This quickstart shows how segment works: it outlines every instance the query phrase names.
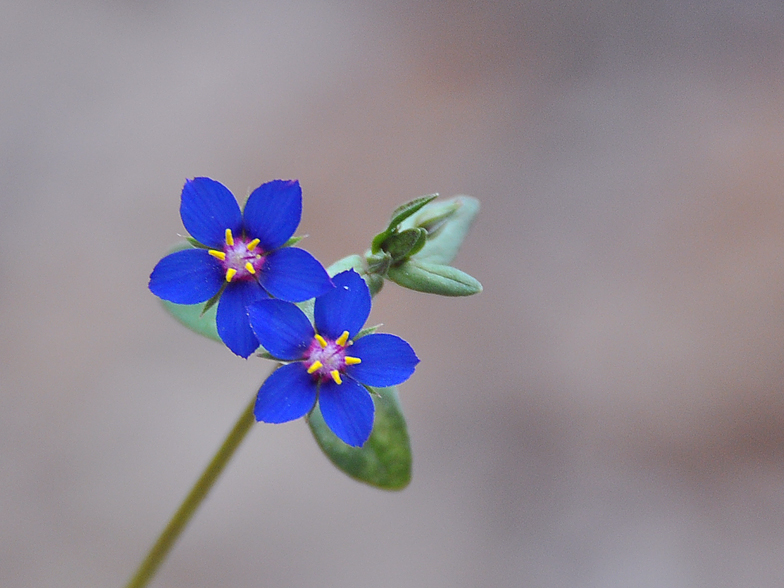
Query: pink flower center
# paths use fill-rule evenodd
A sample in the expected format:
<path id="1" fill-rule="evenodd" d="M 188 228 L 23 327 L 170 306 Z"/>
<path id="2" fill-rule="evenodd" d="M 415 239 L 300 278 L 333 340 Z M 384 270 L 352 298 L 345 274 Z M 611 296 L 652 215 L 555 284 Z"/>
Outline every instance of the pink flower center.
<path id="1" fill-rule="evenodd" d="M 354 343 L 348 340 L 349 335 L 348 331 L 344 331 L 336 340 L 326 339 L 320 335 L 316 334 L 304 356 L 304 363 L 308 373 L 321 382 L 332 380 L 337 384 L 342 384 L 342 376 L 347 366 L 361 363 L 361 359 L 346 355 L 346 348 Z"/>
<path id="2" fill-rule="evenodd" d="M 223 251 L 209 249 L 209 254 L 219 260 L 225 271 L 226 281 L 239 280 L 251 280 L 263 266 L 265 261 L 264 252 L 258 248 L 259 239 L 248 240 L 243 236 L 235 238 L 230 229 L 226 229 L 226 236 Z"/>

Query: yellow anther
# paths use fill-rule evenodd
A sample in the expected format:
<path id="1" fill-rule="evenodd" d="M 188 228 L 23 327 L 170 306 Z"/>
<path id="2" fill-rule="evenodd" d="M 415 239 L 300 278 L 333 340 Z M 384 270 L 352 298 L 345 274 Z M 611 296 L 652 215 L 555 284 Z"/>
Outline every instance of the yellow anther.
<path id="1" fill-rule="evenodd" d="M 312 374 L 323 366 L 323 365 L 320 361 L 316 360 L 307 370 L 307 374 Z"/>
<path id="2" fill-rule="evenodd" d="M 340 336 L 335 342 L 339 345 L 341 346 L 345 346 L 347 341 L 349 337 L 349 332 L 347 331 L 343 331 L 343 332 Z"/>
<path id="3" fill-rule="evenodd" d="M 322 349 L 327 347 L 327 343 L 325 339 L 320 335 L 316 334 L 314 337 L 318 342 Z"/>
<path id="4" fill-rule="evenodd" d="M 233 246 L 234 244 L 234 240 L 232 234 L 231 228 L 227 228 L 225 231 L 225 240 L 227 245 L 229 246 Z"/>
<path id="5" fill-rule="evenodd" d="M 224 252 L 215 250 L 209 250 L 208 253 L 212 256 L 222 261 L 224 261 L 226 257 L 226 255 Z"/>
<path id="6" fill-rule="evenodd" d="M 229 268 L 226 272 L 226 276 L 225 278 L 227 282 L 231 282 L 231 281 L 236 274 L 237 270 L 233 268 Z"/>
<path id="7" fill-rule="evenodd" d="M 255 268 L 254 267 L 251 262 L 247 262 L 244 267 L 250 274 L 255 274 L 256 272 Z"/>
<path id="8" fill-rule="evenodd" d="M 335 383 L 339 385 L 343 383 L 342 382 L 339 371 L 338 370 L 334 370 L 330 372 L 330 374 Z"/>
<path id="9" fill-rule="evenodd" d="M 247 249 L 248 251 L 252 251 L 257 247 L 260 242 L 260 240 L 259 239 L 255 239 L 253 240 L 247 244 Z"/>
<path id="10" fill-rule="evenodd" d="M 354 365 L 359 364 L 361 363 L 361 359 L 356 357 L 349 356 L 345 356 L 344 360 L 346 365 Z"/>

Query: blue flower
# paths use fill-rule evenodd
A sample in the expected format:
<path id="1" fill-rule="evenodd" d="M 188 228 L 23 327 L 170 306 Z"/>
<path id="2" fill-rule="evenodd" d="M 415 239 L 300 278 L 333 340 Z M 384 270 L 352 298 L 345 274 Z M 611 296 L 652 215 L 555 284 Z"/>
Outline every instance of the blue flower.
<path id="1" fill-rule="evenodd" d="M 342 440 L 350 446 L 362 446 L 371 434 L 374 417 L 374 403 L 366 386 L 386 387 L 402 383 L 410 377 L 419 361 L 410 345 L 399 337 L 389 334 L 370 334 L 356 338 L 370 313 L 371 299 L 367 284 L 354 270 L 348 270 L 333 277 L 335 288 L 315 299 L 314 310 L 315 329 L 305 314 L 295 305 L 278 300 L 262 300 L 249 306 L 250 323 L 260 342 L 273 357 L 288 362 L 271 374 L 260 388 L 255 406 L 255 416 L 258 421 L 273 423 L 287 422 L 308 414 L 314 407 L 317 399 L 326 424 Z"/>
<path id="2" fill-rule="evenodd" d="M 186 182 L 182 192 L 180 211 L 183 224 L 193 239 L 203 246 L 173 253 L 163 258 L 155 267 L 150 277 L 149 288 L 157 297 L 179 304 L 199 304 L 219 295 L 216 320 L 218 334 L 232 352 L 246 358 L 258 348 L 259 342 L 249 325 L 247 306 L 257 300 L 273 297 L 292 302 L 307 301 L 333 288 L 331 280 L 322 266 L 313 256 L 301 249 L 283 246 L 292 236 L 300 221 L 302 208 L 301 188 L 297 181 L 275 180 L 262 185 L 251 193 L 242 212 L 236 200 L 229 190 L 217 181 L 201 177 Z"/>

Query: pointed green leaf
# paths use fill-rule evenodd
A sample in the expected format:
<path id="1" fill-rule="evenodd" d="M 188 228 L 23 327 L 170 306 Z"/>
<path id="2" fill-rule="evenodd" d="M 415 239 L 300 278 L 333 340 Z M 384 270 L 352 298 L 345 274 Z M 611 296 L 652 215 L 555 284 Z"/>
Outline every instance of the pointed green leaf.
<path id="1" fill-rule="evenodd" d="M 415 255 L 417 260 L 434 264 L 449 264 L 455 257 L 472 224 L 480 209 L 480 204 L 478 200 L 472 197 L 463 195 L 442 201 L 429 203 L 416 215 L 409 218 L 401 225 L 401 229 L 413 228 L 417 227 L 425 229 L 428 233 L 427 241 L 421 251 Z"/>
<path id="2" fill-rule="evenodd" d="M 388 272 L 388 278 L 401 286 L 417 291 L 447 296 L 466 296 L 482 292 L 482 285 L 473 277 L 451 266 L 409 260 L 399 266 L 390 268 Z"/>
<path id="3" fill-rule="evenodd" d="M 421 209 L 431 201 L 438 197 L 438 194 L 432 194 L 414 199 L 401 205 L 394 210 L 392 216 L 387 232 L 391 232 L 395 230 L 399 224 Z"/>
<path id="4" fill-rule="evenodd" d="M 407 429 L 396 387 L 372 388 L 375 407 L 375 419 L 372 433 L 367 442 L 360 448 L 348 446 L 333 434 L 326 424 L 317 406 L 308 418 L 310 428 L 318 444 L 334 465 L 350 476 L 362 482 L 386 490 L 400 490 L 410 484 L 412 457 Z"/>

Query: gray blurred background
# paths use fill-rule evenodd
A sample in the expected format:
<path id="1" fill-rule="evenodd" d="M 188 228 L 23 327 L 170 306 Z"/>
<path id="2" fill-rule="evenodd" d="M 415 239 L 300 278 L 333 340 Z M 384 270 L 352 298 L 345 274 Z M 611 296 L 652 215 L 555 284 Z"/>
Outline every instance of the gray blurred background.
<path id="1" fill-rule="evenodd" d="M 410 341 L 423 361 L 401 390 L 415 453 L 413 483 L 401 494 L 378 491 L 347 479 L 323 458 L 303 422 L 255 427 L 153 584 L 157 587 L 719 587 L 784 586 L 784 5 L 777 1 L 657 2 L 242 2 L 5 0 L 0 21 L 0 521 L 0 585 L 5 588 L 122 586 L 270 368 L 266 361 L 242 359 L 171 321 L 145 287 L 151 268 L 184 231 L 177 210 L 185 178 L 210 175 L 241 196 L 272 178 L 299 178 L 304 189 L 303 245 L 325 263 L 364 249 L 398 203 L 426 193 L 472 194 L 484 207 L 455 264 L 484 282 L 485 292 L 469 299 L 440 299 L 386 286 L 370 318 Z"/>

